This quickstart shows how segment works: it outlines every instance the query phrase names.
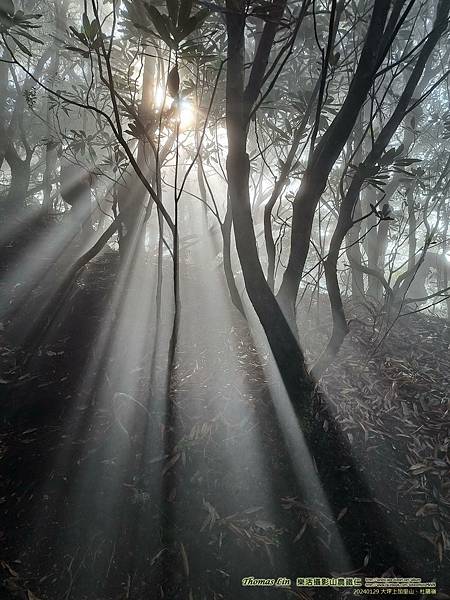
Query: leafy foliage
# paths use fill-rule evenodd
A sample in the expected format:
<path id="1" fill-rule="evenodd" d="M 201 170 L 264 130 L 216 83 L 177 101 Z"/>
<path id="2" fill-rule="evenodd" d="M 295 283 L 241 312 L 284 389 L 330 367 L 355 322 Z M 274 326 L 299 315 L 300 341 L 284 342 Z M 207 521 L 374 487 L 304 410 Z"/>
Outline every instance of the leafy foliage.
<path id="1" fill-rule="evenodd" d="M 30 31 L 40 26 L 35 22 L 43 15 L 31 13 L 29 15 L 21 10 L 16 10 L 12 0 L 0 0 L 0 35 L 8 36 L 15 42 L 22 52 L 28 56 L 32 56 L 31 49 L 23 42 L 26 40 L 40 44 L 44 43 L 40 39 L 31 34 Z M 22 41 L 20 38 L 24 38 Z"/>

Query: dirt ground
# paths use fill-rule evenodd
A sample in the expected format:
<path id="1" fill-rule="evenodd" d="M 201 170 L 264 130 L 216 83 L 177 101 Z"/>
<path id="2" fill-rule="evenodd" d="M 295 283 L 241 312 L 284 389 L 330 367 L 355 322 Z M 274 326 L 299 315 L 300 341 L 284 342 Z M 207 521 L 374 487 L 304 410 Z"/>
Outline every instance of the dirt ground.
<path id="1" fill-rule="evenodd" d="M 0 356 L 3 369 L 0 391 L 3 405 L 0 438 L 0 597 L 48 600 L 114 600 L 159 598 L 197 600 L 255 598 L 348 598 L 352 590 L 260 587 L 242 587 L 241 578 L 357 576 L 406 576 L 437 580 L 440 599 L 450 597 L 449 520 L 450 503 L 448 394 L 450 330 L 442 321 L 420 314 L 398 322 L 383 340 L 383 322 L 369 318 L 355 320 L 339 359 L 320 383 L 371 493 L 332 512 L 312 482 L 316 475 L 311 458 L 286 436 L 286 411 L 271 381 L 267 355 L 253 340 L 241 319 L 228 307 L 220 280 L 214 293 L 205 290 L 201 270 L 190 269 L 183 282 L 180 342 L 170 400 L 175 412 L 174 431 L 167 431 L 164 389 L 164 343 L 171 325 L 168 317 L 147 326 L 144 345 L 134 350 L 129 341 L 145 290 L 137 291 L 118 334 L 114 328 L 120 309 L 113 302 L 119 264 L 115 252 L 108 251 L 90 265 L 72 292 L 69 308 L 59 316 L 22 375 L 13 381 L 7 375 L 15 369 L 17 354 L 8 319 L 2 323 Z M 318 342 L 326 339 L 326 318 L 304 317 L 304 331 Z M 382 520 L 368 524 L 363 518 L 375 506 Z M 360 540 L 357 559 L 348 547 L 357 536 Z M 14 297 L 14 289 L 2 286 L 2 299 Z M 156 267 L 149 258 L 149 271 Z M 173 441 L 167 452 L 168 435 Z"/>

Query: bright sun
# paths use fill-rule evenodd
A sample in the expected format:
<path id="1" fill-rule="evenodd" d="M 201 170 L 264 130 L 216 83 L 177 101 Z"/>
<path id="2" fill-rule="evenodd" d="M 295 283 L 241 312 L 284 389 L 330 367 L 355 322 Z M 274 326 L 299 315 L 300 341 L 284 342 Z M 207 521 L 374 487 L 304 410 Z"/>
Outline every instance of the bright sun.
<path id="1" fill-rule="evenodd" d="M 185 129 L 189 127 L 194 124 L 195 118 L 195 113 L 193 105 L 186 99 L 182 99 L 180 105 L 180 124 L 181 128 Z"/>
<path id="2" fill-rule="evenodd" d="M 166 93 L 164 87 L 158 85 L 155 91 L 154 98 L 155 107 L 160 110 L 164 105 L 164 108 L 169 108 L 170 106 L 170 98 Z"/>
<path id="3" fill-rule="evenodd" d="M 182 98 L 180 102 L 180 127 L 184 129 L 188 128 L 194 124 L 195 118 L 195 110 L 193 104 L 185 98 Z M 156 109 L 164 109 L 168 110 L 172 104 L 172 100 L 170 96 L 166 94 L 164 87 L 158 86 L 155 91 L 154 101 Z"/>

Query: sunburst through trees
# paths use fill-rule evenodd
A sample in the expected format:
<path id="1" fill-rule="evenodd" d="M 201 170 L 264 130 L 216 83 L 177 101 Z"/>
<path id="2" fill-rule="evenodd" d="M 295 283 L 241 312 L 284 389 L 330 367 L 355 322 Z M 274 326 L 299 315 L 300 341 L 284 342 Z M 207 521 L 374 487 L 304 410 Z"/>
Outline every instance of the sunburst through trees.
<path id="1" fill-rule="evenodd" d="M 291 598 L 344 598 L 370 589 L 370 577 L 381 577 L 390 593 L 408 593 L 407 577 L 421 578 L 414 593 L 449 598 L 449 467 L 448 368 L 450 291 L 449 211 L 450 153 L 448 0 L 195 0 L 0 0 L 0 301 L 0 388 L 2 392 L 0 565 L 2 598 L 87 600 Z"/>

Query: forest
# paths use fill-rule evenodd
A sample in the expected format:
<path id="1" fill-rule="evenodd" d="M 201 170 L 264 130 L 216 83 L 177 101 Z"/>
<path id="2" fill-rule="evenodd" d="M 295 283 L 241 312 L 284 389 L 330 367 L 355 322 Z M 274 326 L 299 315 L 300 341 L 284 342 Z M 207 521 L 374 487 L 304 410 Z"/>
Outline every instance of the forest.
<path id="1" fill-rule="evenodd" d="M 251 599 L 344 600 L 364 594 L 450 599 L 450 0 L 0 0 L 0 600 L 230 600 Z"/>

